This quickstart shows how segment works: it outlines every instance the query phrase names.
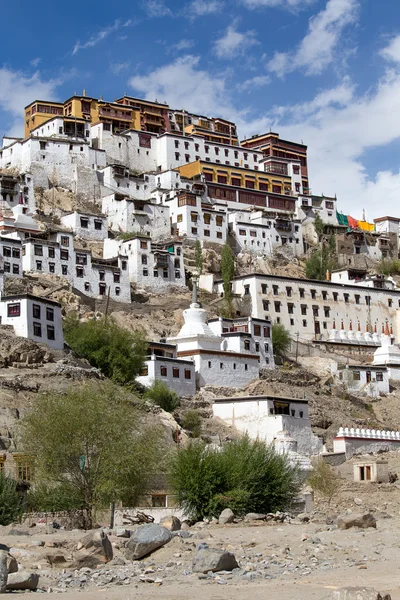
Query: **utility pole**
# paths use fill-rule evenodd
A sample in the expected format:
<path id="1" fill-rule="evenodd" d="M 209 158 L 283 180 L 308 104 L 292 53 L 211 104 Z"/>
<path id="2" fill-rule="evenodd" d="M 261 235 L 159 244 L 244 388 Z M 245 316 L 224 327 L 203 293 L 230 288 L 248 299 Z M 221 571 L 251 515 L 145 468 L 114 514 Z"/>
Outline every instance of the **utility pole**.
<path id="1" fill-rule="evenodd" d="M 297 332 L 295 333 L 296 337 L 296 356 L 295 360 L 297 364 L 298 356 L 298 352 L 299 336 L 299 332 Z"/>

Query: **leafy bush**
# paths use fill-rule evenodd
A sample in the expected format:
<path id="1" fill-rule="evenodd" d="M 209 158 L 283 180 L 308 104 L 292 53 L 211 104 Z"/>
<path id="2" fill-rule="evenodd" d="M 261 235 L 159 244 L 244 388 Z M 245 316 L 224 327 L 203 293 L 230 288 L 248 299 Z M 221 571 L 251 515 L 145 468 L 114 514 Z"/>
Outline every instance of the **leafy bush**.
<path id="1" fill-rule="evenodd" d="M 308 482 L 312 489 L 327 498 L 329 504 L 334 496 L 337 494 L 341 486 L 341 480 L 332 467 L 321 458 L 318 458 L 312 461 L 313 469 L 308 479 Z"/>
<path id="2" fill-rule="evenodd" d="M 0 525 L 7 525 L 18 520 L 22 513 L 22 501 L 17 488 L 17 481 L 6 475 L 0 472 Z"/>
<path id="3" fill-rule="evenodd" d="M 396 259 L 382 259 L 377 267 L 377 271 L 382 274 L 387 276 L 394 275 L 400 275 L 400 260 Z"/>
<path id="4" fill-rule="evenodd" d="M 193 409 L 189 409 L 184 415 L 182 421 L 182 427 L 185 429 L 190 431 L 195 438 L 200 437 L 201 433 L 201 419 L 200 415 L 198 411 Z"/>
<path id="5" fill-rule="evenodd" d="M 300 488 L 300 480 L 297 469 L 291 465 L 286 455 L 278 455 L 272 447 L 260 440 L 252 441 L 246 436 L 239 440 L 230 442 L 223 446 L 222 450 L 214 450 L 197 441 L 192 442 L 189 446 L 178 453 L 172 465 L 171 482 L 177 496 L 178 502 L 189 514 L 198 519 L 211 516 L 217 516 L 223 508 L 229 507 L 239 515 L 248 512 L 270 512 L 287 508 Z"/>
<path id="6" fill-rule="evenodd" d="M 274 355 L 281 358 L 285 356 L 290 348 L 291 344 L 291 339 L 289 331 L 281 324 L 275 323 L 272 327 L 272 342 Z"/>
<path id="7" fill-rule="evenodd" d="M 144 395 L 144 398 L 149 400 L 161 407 L 164 410 L 171 413 L 178 407 L 180 403 L 180 399 L 174 390 L 170 390 L 166 384 L 159 380 L 155 380 L 151 386 L 147 389 Z"/>
<path id="8" fill-rule="evenodd" d="M 29 510 L 37 512 L 55 512 L 81 509 L 84 505 L 84 500 L 81 496 L 78 490 L 68 483 L 64 483 L 56 485 L 47 485 L 42 483 L 31 488 L 28 493 L 26 499 L 27 505 Z"/>
<path id="9" fill-rule="evenodd" d="M 105 376 L 122 385 L 133 383 L 136 377 L 142 370 L 147 351 L 147 345 L 144 335 L 140 332 L 130 332 L 120 327 L 111 319 L 92 320 L 82 323 L 75 317 L 70 317 L 65 320 L 64 329 L 65 340 L 78 355 L 87 359 L 91 365 L 101 370 Z"/>

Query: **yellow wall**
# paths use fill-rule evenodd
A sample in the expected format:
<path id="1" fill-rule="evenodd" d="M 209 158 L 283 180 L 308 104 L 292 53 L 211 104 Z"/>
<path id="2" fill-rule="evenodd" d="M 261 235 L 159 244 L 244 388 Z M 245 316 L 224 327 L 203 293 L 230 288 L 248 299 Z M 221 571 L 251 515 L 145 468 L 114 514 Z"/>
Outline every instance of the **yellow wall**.
<path id="1" fill-rule="evenodd" d="M 37 110 L 38 105 L 45 105 L 45 106 L 61 108 L 62 110 L 62 104 L 58 103 L 54 103 L 45 101 L 35 101 L 26 107 L 24 113 L 25 120 L 24 121 L 24 137 L 28 137 L 31 131 L 36 128 L 40 126 L 44 123 L 58 115 L 48 113 L 42 113 Z M 32 107 L 36 105 L 36 112 L 32 115 Z"/>
<path id="2" fill-rule="evenodd" d="M 254 190 L 260 191 L 259 183 L 267 184 L 267 190 L 260 190 L 264 192 L 268 191 L 272 193 L 272 185 L 281 185 L 283 195 L 285 193 L 285 189 L 291 193 L 291 178 L 288 176 L 284 176 L 246 169 L 211 163 L 200 161 L 196 161 L 177 168 L 179 170 L 181 177 L 190 179 L 206 172 L 212 174 L 213 178 L 209 183 L 214 183 L 218 184 L 218 175 L 223 175 L 227 176 L 227 184 L 219 184 L 222 185 L 232 185 L 231 181 L 232 177 L 236 179 L 240 178 L 241 182 L 240 187 L 250 190 L 254 188 L 246 188 L 245 181 L 247 179 L 255 182 Z"/>

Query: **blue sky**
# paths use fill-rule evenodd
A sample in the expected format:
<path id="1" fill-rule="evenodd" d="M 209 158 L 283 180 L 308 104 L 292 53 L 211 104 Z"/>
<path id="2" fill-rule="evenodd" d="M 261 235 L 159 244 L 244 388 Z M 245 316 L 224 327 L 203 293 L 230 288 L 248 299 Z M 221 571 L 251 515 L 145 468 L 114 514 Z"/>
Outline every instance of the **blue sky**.
<path id="1" fill-rule="evenodd" d="M 22 108 L 35 98 L 62 100 L 85 89 L 88 95 L 112 100 L 126 93 L 153 100 L 166 101 L 174 108 L 183 108 L 212 116 L 220 116 L 236 121 L 241 137 L 272 130 L 279 132 L 283 138 L 302 141 L 309 146 L 310 181 L 313 193 L 337 194 L 340 210 L 360 218 L 364 207 L 369 219 L 386 213 L 400 216 L 400 2 L 396 0 L 218 0 L 161 0 L 105 2 L 93 1 L 67 6 L 48 0 L 41 0 L 40 10 L 31 10 L 23 0 L 15 0 L 2 6 L 2 52 L 0 64 L 0 134 L 22 135 Z"/>

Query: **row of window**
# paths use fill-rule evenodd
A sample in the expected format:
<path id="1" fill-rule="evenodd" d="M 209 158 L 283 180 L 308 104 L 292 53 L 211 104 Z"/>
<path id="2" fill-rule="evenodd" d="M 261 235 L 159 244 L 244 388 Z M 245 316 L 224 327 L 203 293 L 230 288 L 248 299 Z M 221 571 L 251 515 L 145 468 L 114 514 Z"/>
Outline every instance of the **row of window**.
<path id="1" fill-rule="evenodd" d="M 84 229 L 88 229 L 89 225 L 89 218 L 85 217 L 80 217 L 80 227 Z M 100 231 L 102 230 L 103 222 L 99 219 L 94 219 L 94 229 Z"/>
<path id="2" fill-rule="evenodd" d="M 203 218 L 204 224 L 211 224 L 213 217 L 214 216 L 209 213 L 203 213 Z M 202 219 L 198 212 L 192 211 L 191 214 L 191 221 L 195 223 Z M 224 221 L 223 216 L 219 215 L 215 215 L 215 222 L 217 227 L 222 227 Z M 183 216 L 181 213 L 177 215 L 177 221 L 178 223 L 182 222 L 183 218 Z"/>
<path id="3" fill-rule="evenodd" d="M 3 257 L 9 257 L 16 258 L 20 258 L 21 254 L 21 252 L 20 248 L 12 248 L 8 246 L 3 246 Z"/>
<path id="4" fill-rule="evenodd" d="M 172 377 L 176 379 L 180 379 L 180 368 L 178 367 L 172 367 Z M 191 380 L 192 378 L 192 370 L 190 369 L 184 369 L 184 379 L 187 380 Z M 160 369 L 160 375 L 163 377 L 168 377 L 168 367 L 166 366 L 161 366 Z M 145 370 L 143 373 L 144 375 L 148 375 L 147 366 Z"/>
<path id="5" fill-rule="evenodd" d="M 196 227 L 192 227 L 191 229 L 191 233 L 194 235 L 199 235 L 198 228 Z M 206 230 L 206 228 L 203 232 L 203 236 L 206 237 L 211 237 L 211 233 L 210 230 Z M 222 239 L 223 237 L 223 236 L 222 232 L 216 232 L 216 236 L 218 239 Z"/>
<path id="6" fill-rule="evenodd" d="M 242 174 L 233 174 L 229 177 L 226 175 L 219 175 L 215 176 L 215 174 L 210 172 L 204 172 L 204 178 L 206 182 L 213 182 L 238 187 L 242 187 L 266 192 L 270 191 L 277 194 L 287 193 L 290 194 L 291 192 L 290 184 L 281 184 L 273 183 L 270 185 L 268 179 L 260 177 L 250 179 L 251 175 L 245 175 L 244 183 Z"/>
<path id="7" fill-rule="evenodd" d="M 222 149 L 218 147 L 214 147 L 214 152 L 216 156 L 220 155 L 220 151 L 222 154 Z M 233 149 L 234 158 L 239 160 L 239 151 Z M 190 143 L 185 140 L 184 145 L 185 150 L 190 150 Z M 224 156 L 229 157 L 231 151 L 227 148 L 224 149 Z M 194 147 L 195 151 L 198 152 L 200 151 L 200 144 L 196 143 L 195 142 Z M 209 154 L 210 150 L 210 145 L 205 145 L 204 149 L 206 154 Z M 176 150 L 180 147 L 180 140 L 174 140 Z M 243 152 L 243 159 L 248 160 L 249 152 Z M 253 153 L 253 158 L 254 162 L 258 162 L 258 155 Z"/>
<path id="8" fill-rule="evenodd" d="M 19 317 L 21 314 L 21 303 L 14 303 L 12 304 L 8 304 L 7 309 L 7 317 Z M 37 319 L 41 319 L 42 307 L 38 304 L 32 304 L 32 314 L 33 318 Z M 54 320 L 54 309 L 50 307 L 46 307 L 46 320 L 53 322 Z"/>
<path id="9" fill-rule="evenodd" d="M 272 285 L 273 296 L 282 293 L 288 297 L 292 297 L 293 291 L 293 287 L 287 287 L 281 290 L 278 285 Z M 361 294 L 354 294 L 354 301 L 356 305 L 361 305 Z M 329 292 L 322 289 L 321 296 L 324 301 L 329 300 Z M 261 290 L 262 294 L 268 294 L 268 284 L 261 284 Z M 299 298 L 306 298 L 306 290 L 303 288 L 299 288 Z M 350 294 L 345 292 L 343 294 L 343 299 L 345 303 L 350 303 Z M 310 295 L 312 299 L 317 299 L 317 290 L 311 288 Z M 335 302 L 339 300 L 339 292 L 334 291 L 332 294 L 332 298 Z M 365 297 L 365 304 L 370 307 L 371 300 L 371 296 L 367 295 Z M 389 297 L 388 302 L 388 308 L 393 307 L 393 300 Z M 246 289 L 249 289 L 249 286 L 244 286 L 246 295 Z M 397 302 L 400 308 L 400 298 Z"/>
<path id="10" fill-rule="evenodd" d="M 163 278 L 168 279 L 169 275 L 169 273 L 167 269 L 163 269 Z M 142 272 L 145 277 L 149 276 L 149 270 L 145 267 Z M 159 277 L 159 273 L 157 269 L 153 269 L 153 277 L 157 278 Z M 180 280 L 181 276 L 181 272 L 177 270 L 175 272 L 175 278 Z"/>
<path id="11" fill-rule="evenodd" d="M 241 228 L 239 230 L 239 235 L 242 236 L 247 236 L 247 232 L 250 236 L 251 237 L 257 237 L 257 230 L 249 230 L 249 232 L 245 229 Z M 272 222 L 268 221 L 265 226 L 266 230 L 271 228 L 271 223 Z M 299 230 L 299 226 L 297 225 L 293 227 L 296 234 Z M 262 230 L 262 238 L 266 238 L 266 232 Z M 290 229 L 291 231 L 291 227 L 290 225 Z"/>
<path id="12" fill-rule="evenodd" d="M 76 266 L 76 275 L 79 279 L 84 277 L 84 268 L 81 266 Z M 48 272 L 51 274 L 55 274 L 55 268 L 56 264 L 51 261 L 48 265 Z M 120 283 L 120 272 L 113 272 L 113 279 L 114 283 Z M 64 277 L 68 275 L 68 265 L 61 265 L 61 273 Z M 36 271 L 43 272 L 43 265 L 42 261 L 36 261 Z M 100 281 L 105 281 L 105 271 L 98 271 Z"/>
<path id="13" fill-rule="evenodd" d="M 19 274 L 20 272 L 20 268 L 18 264 L 17 263 L 13 263 L 11 267 L 11 264 L 8 262 L 4 262 L 3 265 L 4 272 L 6 273 Z"/>
<path id="14" fill-rule="evenodd" d="M 41 323 L 35 322 L 33 324 L 33 333 L 35 337 L 42 337 L 42 327 Z M 50 340 L 55 340 L 55 330 L 54 326 L 49 326 L 49 324 L 46 328 L 47 334 L 47 339 Z"/>

